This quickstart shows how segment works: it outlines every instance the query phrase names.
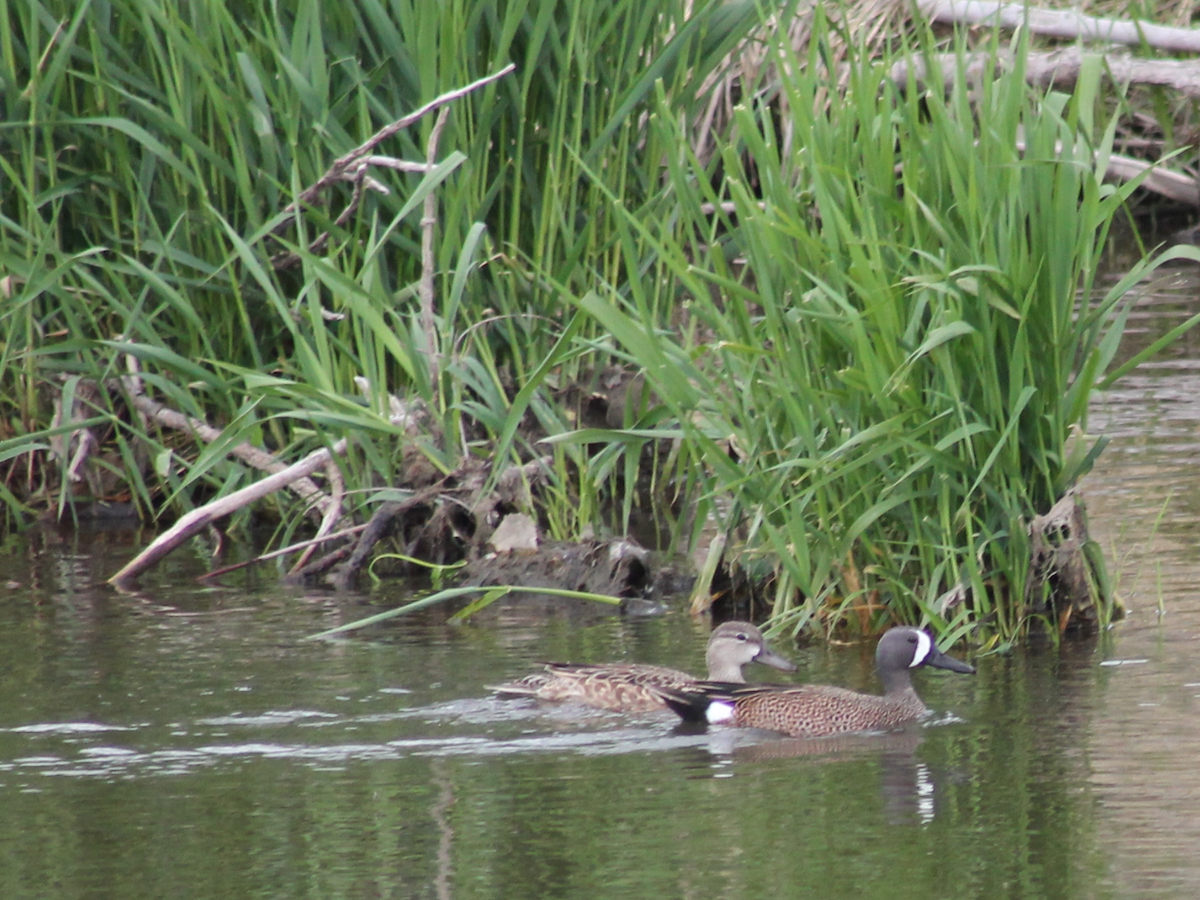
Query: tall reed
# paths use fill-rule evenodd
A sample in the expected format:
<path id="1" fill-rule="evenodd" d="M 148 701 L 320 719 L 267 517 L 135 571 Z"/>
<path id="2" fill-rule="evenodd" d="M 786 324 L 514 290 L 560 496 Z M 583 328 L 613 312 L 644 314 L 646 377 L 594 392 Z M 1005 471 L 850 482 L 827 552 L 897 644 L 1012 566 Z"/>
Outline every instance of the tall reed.
<path id="1" fill-rule="evenodd" d="M 1097 298 L 1095 273 L 1109 225 L 1134 186 L 1112 187 L 1101 180 L 1116 124 L 1095 122 L 1100 71 L 1087 70 L 1073 95 L 1030 90 L 1019 67 L 969 82 L 961 70 L 950 94 L 892 83 L 887 60 L 853 59 L 843 86 L 823 64 L 829 31 L 819 28 L 806 57 L 798 58 L 785 41 L 774 44 L 777 93 L 764 92 L 736 110 L 734 134 L 721 158 L 705 166 L 686 149 L 686 122 L 664 105 L 655 120 L 662 144 L 675 146 L 662 206 L 679 218 L 669 230 L 663 215 L 628 216 L 627 252 L 642 260 L 648 277 L 627 287 L 577 298 L 643 366 L 704 478 L 698 527 L 714 520 L 740 540 L 732 545 L 742 564 L 775 571 L 774 620 L 792 627 L 877 629 L 892 621 L 930 622 L 943 631 L 1007 640 L 1022 632 L 1045 596 L 1026 598 L 1030 520 L 1050 507 L 1089 470 L 1104 443 L 1086 434 L 1088 395 L 1112 365 L 1141 267 Z M 1101 623 L 1114 613 L 1100 554 L 1089 548 L 1088 559 Z M 687 309 L 687 327 L 670 331 L 658 308 Z M 934 47 L 927 35 L 911 53 Z M 943 84 L 935 67 L 928 83 Z"/>
<path id="2" fill-rule="evenodd" d="M 0 83 L 7 118 L 0 133 L 0 277 L 9 296 L 0 311 L 0 402 L 7 413 L 0 454 L 34 452 L 42 462 L 8 503 L 56 488 L 59 504 L 68 500 L 67 480 L 53 477 L 39 442 L 64 377 L 102 379 L 125 370 L 124 356 L 137 357 L 150 387 L 170 405 L 286 454 L 352 432 L 358 444 L 346 462 L 351 485 L 391 484 L 401 476 L 403 446 L 415 443 L 435 467 L 448 471 L 463 454 L 519 444 L 516 425 L 531 409 L 552 431 L 567 427 L 545 398 L 563 366 L 568 377 L 591 365 L 571 338 L 596 338 L 594 325 L 566 314 L 555 284 L 581 289 L 597 272 L 617 278 L 621 267 L 607 198 L 583 173 L 586 163 L 608 173 L 611 190 L 637 208 L 653 188 L 661 148 L 645 142 L 644 116 L 657 84 L 690 112 L 704 99 L 701 87 L 757 18 L 753 2 L 607 2 L 303 0 L 291 4 L 171 3 L 159 0 L 0 2 Z M 437 173 L 375 172 L 391 193 L 370 193 L 347 223 L 333 221 L 351 193 L 334 187 L 324 203 L 285 218 L 280 212 L 337 158 L 401 115 L 513 61 L 516 73 L 455 104 L 440 142 Z M 111 423 L 106 437 L 145 511 L 186 508 L 195 485 L 226 491 L 249 474 L 219 453 L 200 453 L 120 415 L 113 398 L 101 398 L 95 414 Z M 418 312 L 422 194 L 436 191 L 434 332 L 428 336 Z M 425 403 L 432 418 L 429 437 L 398 434 L 386 419 L 388 392 Z M 380 151 L 413 162 L 424 162 L 433 117 L 392 138 Z M 283 248 L 301 253 L 299 269 L 277 272 L 269 259 Z M 328 229 L 329 245 L 311 254 L 305 247 Z M 368 403 L 353 383 L 360 375 L 372 386 Z M 151 467 L 136 446 L 153 448 Z"/>

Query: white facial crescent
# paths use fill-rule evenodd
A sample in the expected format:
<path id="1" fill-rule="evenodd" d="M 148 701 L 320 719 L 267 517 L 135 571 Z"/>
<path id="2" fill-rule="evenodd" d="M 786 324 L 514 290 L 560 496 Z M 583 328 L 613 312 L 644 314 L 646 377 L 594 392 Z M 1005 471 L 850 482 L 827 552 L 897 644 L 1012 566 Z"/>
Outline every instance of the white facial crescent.
<path id="1" fill-rule="evenodd" d="M 929 654 L 932 648 L 932 639 L 923 631 L 919 630 L 916 632 L 918 640 L 918 645 L 915 651 L 910 667 L 918 667 L 923 663 Z"/>

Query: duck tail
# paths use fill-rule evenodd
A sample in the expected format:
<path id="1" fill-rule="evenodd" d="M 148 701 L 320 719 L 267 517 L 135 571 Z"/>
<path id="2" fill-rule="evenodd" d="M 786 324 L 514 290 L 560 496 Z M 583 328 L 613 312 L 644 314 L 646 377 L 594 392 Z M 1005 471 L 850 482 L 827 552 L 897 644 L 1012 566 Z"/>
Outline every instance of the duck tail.
<path id="1" fill-rule="evenodd" d="M 665 705 L 679 716 L 683 721 L 688 722 L 707 723 L 706 713 L 711 700 L 705 693 L 680 689 L 656 686 L 651 689 L 661 698 Z"/>
<path id="2" fill-rule="evenodd" d="M 654 687 L 654 691 L 659 695 L 668 708 L 675 712 L 685 722 L 709 723 L 726 722 L 732 717 L 734 709 L 733 691 L 744 686 L 719 682 L 697 682 L 696 685 L 683 688 Z"/>
<path id="3" fill-rule="evenodd" d="M 545 672 L 538 672 L 526 676 L 516 681 L 484 686 L 484 688 L 504 697 L 536 696 L 552 682 L 552 676 Z"/>

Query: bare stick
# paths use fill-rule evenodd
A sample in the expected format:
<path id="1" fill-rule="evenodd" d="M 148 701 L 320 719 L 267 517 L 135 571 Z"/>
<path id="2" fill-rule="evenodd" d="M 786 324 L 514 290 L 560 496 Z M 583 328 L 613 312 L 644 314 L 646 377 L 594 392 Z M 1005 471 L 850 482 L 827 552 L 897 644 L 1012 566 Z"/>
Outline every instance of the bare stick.
<path id="1" fill-rule="evenodd" d="M 331 458 L 326 466 L 326 475 L 330 488 L 330 496 L 331 502 L 323 517 L 315 537 L 320 538 L 332 530 L 340 517 L 345 494 L 344 480 L 341 471 L 336 462 Z M 294 573 L 302 569 L 317 547 L 314 542 L 303 552 L 290 571 Z"/>
<path id="2" fill-rule="evenodd" d="M 1122 54 L 1104 56 L 1105 69 L 1115 80 L 1157 84 L 1173 87 L 1193 97 L 1200 97 L 1200 63 L 1189 61 L 1136 59 Z M 1141 183 L 1141 188 L 1176 201 L 1192 204 L 1200 203 L 1200 189 L 1195 178 L 1136 158 L 1114 154 L 1108 156 L 1105 176 L 1108 180 L 1122 182 L 1130 180 L 1153 168 Z M 1027 81 L 1043 86 L 1072 84 L 1077 78 L 1085 56 L 1079 48 L 1065 48 L 1051 53 L 1030 54 L 1025 65 Z M 979 54 L 968 58 L 964 74 L 973 83 L 991 75 L 993 66 L 1012 67 L 1012 55 L 1002 54 L 994 60 L 990 54 Z M 904 86 L 912 79 L 919 83 L 926 78 L 925 63 L 917 60 L 911 72 L 905 62 L 896 63 L 891 70 L 891 79 Z M 957 58 L 950 53 L 938 57 L 946 90 L 952 88 L 957 76 Z"/>
<path id="3" fill-rule="evenodd" d="M 303 541 L 263 554 L 252 559 L 246 560 L 205 573 L 198 580 L 207 580 L 219 577 L 234 571 L 274 559 L 284 555 L 357 534 L 368 527 L 367 523 L 358 525 L 322 536 Z"/>
<path id="4" fill-rule="evenodd" d="M 283 213 L 295 212 L 301 205 L 313 205 L 322 191 L 334 183 L 348 181 L 356 186 L 350 203 L 337 219 L 338 224 L 342 224 L 349 219 L 361 201 L 365 187 L 386 194 L 389 190 L 367 174 L 369 166 L 376 165 L 407 171 L 430 171 L 428 167 L 418 163 L 410 163 L 390 157 L 373 155 L 372 151 L 381 143 L 433 111 L 508 74 L 515 69 L 515 64 L 511 63 L 498 71 L 469 84 L 441 95 L 412 113 L 382 128 L 364 143 L 335 161 L 321 178 L 300 194 L 296 200 L 284 207 Z M 288 269 L 300 264 L 299 255 L 284 250 L 272 258 L 272 265 L 278 269 Z M 324 247 L 329 238 L 329 232 L 324 232 L 310 244 L 309 250 L 315 252 Z M 277 234 L 285 228 L 289 220 L 285 219 L 275 230 Z"/>
<path id="5" fill-rule="evenodd" d="M 335 161 L 325 175 L 310 187 L 301 193 L 297 201 L 285 207 L 285 212 L 296 210 L 298 204 L 311 204 L 323 189 L 338 180 L 342 180 L 342 176 L 358 159 L 371 153 L 378 145 L 431 112 L 506 75 L 515 69 L 515 64 L 511 63 L 497 72 L 479 79 L 464 87 L 452 90 L 438 97 L 406 116 L 382 128 L 361 145 Z"/>
<path id="6" fill-rule="evenodd" d="M 134 391 L 134 379 L 126 378 L 124 382 L 130 400 L 137 412 L 153 422 L 171 429 L 188 433 L 210 444 L 222 436 L 222 432 L 201 420 L 186 416 Z M 286 466 L 270 453 L 243 441 L 229 448 L 228 453 L 256 469 L 273 474 L 285 470 Z M 289 489 L 322 515 L 331 508 L 331 500 L 311 478 L 300 478 L 287 485 Z"/>
<path id="7" fill-rule="evenodd" d="M 160 536 L 148 547 L 110 579 L 109 583 L 119 587 L 125 586 L 139 575 L 150 568 L 189 538 L 220 517 L 230 514 L 327 465 L 333 454 L 342 455 L 345 451 L 348 442 L 343 438 L 331 447 L 318 450 L 296 463 L 255 483 L 189 512 L 178 520 L 174 526 Z"/>
<path id="8" fill-rule="evenodd" d="M 428 369 L 436 406 L 439 393 L 439 361 L 434 322 L 434 282 L 435 270 L 434 245 L 434 231 L 437 220 L 436 194 L 430 190 L 424 201 L 424 214 L 421 222 L 422 232 L 422 273 L 418 288 L 420 301 L 422 328 L 424 334 Z M 436 163 L 437 146 L 448 117 L 449 109 L 443 108 L 430 134 L 427 144 L 427 165 L 432 166 Z"/>
<path id="9" fill-rule="evenodd" d="M 1200 31 L 1163 26 L 1147 22 L 1090 17 L 1073 11 L 1033 9 L 1023 4 L 1002 3 L 991 0 L 921 0 L 919 7 L 933 21 L 972 24 L 993 24 L 1012 29 L 1024 27 L 1037 34 L 1058 38 L 1095 40 L 1138 46 L 1144 44 L 1160 49 L 1175 52 L 1200 52 Z"/>

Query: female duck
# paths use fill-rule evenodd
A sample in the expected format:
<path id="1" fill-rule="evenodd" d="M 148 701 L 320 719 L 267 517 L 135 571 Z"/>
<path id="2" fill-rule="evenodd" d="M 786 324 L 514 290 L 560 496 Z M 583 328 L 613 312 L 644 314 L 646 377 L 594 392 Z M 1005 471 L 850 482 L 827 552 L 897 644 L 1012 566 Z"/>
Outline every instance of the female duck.
<path id="1" fill-rule="evenodd" d="M 683 689 L 702 683 L 685 672 L 662 666 L 618 663 L 594 664 L 548 663 L 543 671 L 531 674 L 515 682 L 488 687 L 503 695 L 523 695 L 551 701 L 572 701 L 607 710 L 641 712 L 665 708 L 667 702 L 657 689 Z M 795 665 L 777 654 L 768 647 L 760 630 L 748 622 L 729 621 L 712 631 L 706 653 L 709 679 L 716 682 L 744 684 L 743 666 L 751 662 L 757 662 L 785 671 L 795 671 Z"/>

